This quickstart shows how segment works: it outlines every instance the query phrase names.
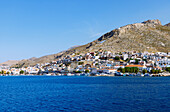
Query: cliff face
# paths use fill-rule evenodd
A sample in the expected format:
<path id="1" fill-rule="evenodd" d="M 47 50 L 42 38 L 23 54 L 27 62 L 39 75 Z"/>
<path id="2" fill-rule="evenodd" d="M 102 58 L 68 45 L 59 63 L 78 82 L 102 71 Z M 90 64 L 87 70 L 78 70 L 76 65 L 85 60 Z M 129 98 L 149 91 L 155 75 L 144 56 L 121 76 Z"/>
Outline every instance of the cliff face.
<path id="1" fill-rule="evenodd" d="M 163 52 L 169 52 L 170 50 L 170 23 L 163 26 L 159 20 L 148 20 L 141 23 L 130 24 L 111 31 L 103 35 L 99 38 L 94 41 L 89 43 L 85 45 L 79 46 L 68 50 L 57 54 L 51 55 L 46 56 L 32 60 L 26 60 L 19 62 L 17 66 L 21 66 L 33 65 L 37 63 L 42 63 L 51 61 L 64 56 L 68 55 L 72 53 L 85 53 L 91 51 L 95 51 L 100 49 L 104 50 L 108 50 L 114 52 L 134 51 L 138 51 L 143 52 L 143 51 L 156 52 L 160 51 Z"/>

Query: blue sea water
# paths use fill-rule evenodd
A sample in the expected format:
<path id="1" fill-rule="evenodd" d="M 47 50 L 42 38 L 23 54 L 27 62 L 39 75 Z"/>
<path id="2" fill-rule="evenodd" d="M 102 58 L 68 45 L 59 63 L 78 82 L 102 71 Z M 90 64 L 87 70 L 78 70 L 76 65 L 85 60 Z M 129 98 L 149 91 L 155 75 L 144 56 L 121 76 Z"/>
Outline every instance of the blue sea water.
<path id="1" fill-rule="evenodd" d="M 69 112 L 131 112 L 170 112 L 170 77 L 68 77 L 38 76 L 18 76 L 13 77 L 0 77 L 0 111 L 18 112 L 56 112 L 60 111 Z"/>

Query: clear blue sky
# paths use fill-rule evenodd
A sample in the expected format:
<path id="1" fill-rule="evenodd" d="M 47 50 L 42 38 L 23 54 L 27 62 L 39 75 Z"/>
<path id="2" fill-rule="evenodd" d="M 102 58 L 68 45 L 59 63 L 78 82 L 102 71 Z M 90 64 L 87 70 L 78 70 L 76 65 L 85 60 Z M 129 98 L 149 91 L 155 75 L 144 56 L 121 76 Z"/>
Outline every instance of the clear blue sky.
<path id="1" fill-rule="evenodd" d="M 0 63 L 9 60 L 16 60 L 25 59 L 33 57 L 38 57 L 50 54 L 58 53 L 60 51 L 65 50 L 75 45 L 80 45 L 85 44 L 94 40 L 101 36 L 103 34 L 109 31 L 124 25 L 139 22 L 150 19 L 157 19 L 161 20 L 162 24 L 168 23 L 170 19 L 170 0 L 0 0 Z"/>

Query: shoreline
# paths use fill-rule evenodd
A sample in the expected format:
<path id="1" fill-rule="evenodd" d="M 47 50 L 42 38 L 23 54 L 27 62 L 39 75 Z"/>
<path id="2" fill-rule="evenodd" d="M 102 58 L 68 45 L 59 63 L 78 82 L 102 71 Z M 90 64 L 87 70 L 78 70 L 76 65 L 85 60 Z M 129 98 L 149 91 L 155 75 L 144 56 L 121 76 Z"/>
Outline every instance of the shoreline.
<path id="1" fill-rule="evenodd" d="M 52 76 L 48 75 L 9 75 L 11 76 L 7 75 L 8 76 L 3 75 L 5 76 L 0 76 L 1 77 L 28 77 L 26 76 L 30 77 L 34 76 L 32 77 L 134 77 L 132 78 L 136 77 L 140 78 L 138 77 L 170 77 L 170 75 L 158 76 L 160 75 L 150 76 L 112 76 L 114 75 L 106 76 L 72 76 L 60 75 L 62 76 L 56 75 L 50 75 Z"/>

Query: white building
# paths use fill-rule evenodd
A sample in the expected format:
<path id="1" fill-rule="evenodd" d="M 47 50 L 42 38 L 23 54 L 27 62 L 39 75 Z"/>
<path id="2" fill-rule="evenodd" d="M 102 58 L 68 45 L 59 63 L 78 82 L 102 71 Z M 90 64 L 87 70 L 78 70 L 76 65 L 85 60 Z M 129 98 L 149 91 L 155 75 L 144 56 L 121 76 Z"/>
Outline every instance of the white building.
<path id="1" fill-rule="evenodd" d="M 128 54 L 124 54 L 123 56 L 123 60 L 126 60 L 128 58 Z"/>
<path id="2" fill-rule="evenodd" d="M 166 67 L 170 66 L 170 59 L 166 58 L 158 60 L 157 59 L 156 64 L 159 65 L 161 67 Z"/>

